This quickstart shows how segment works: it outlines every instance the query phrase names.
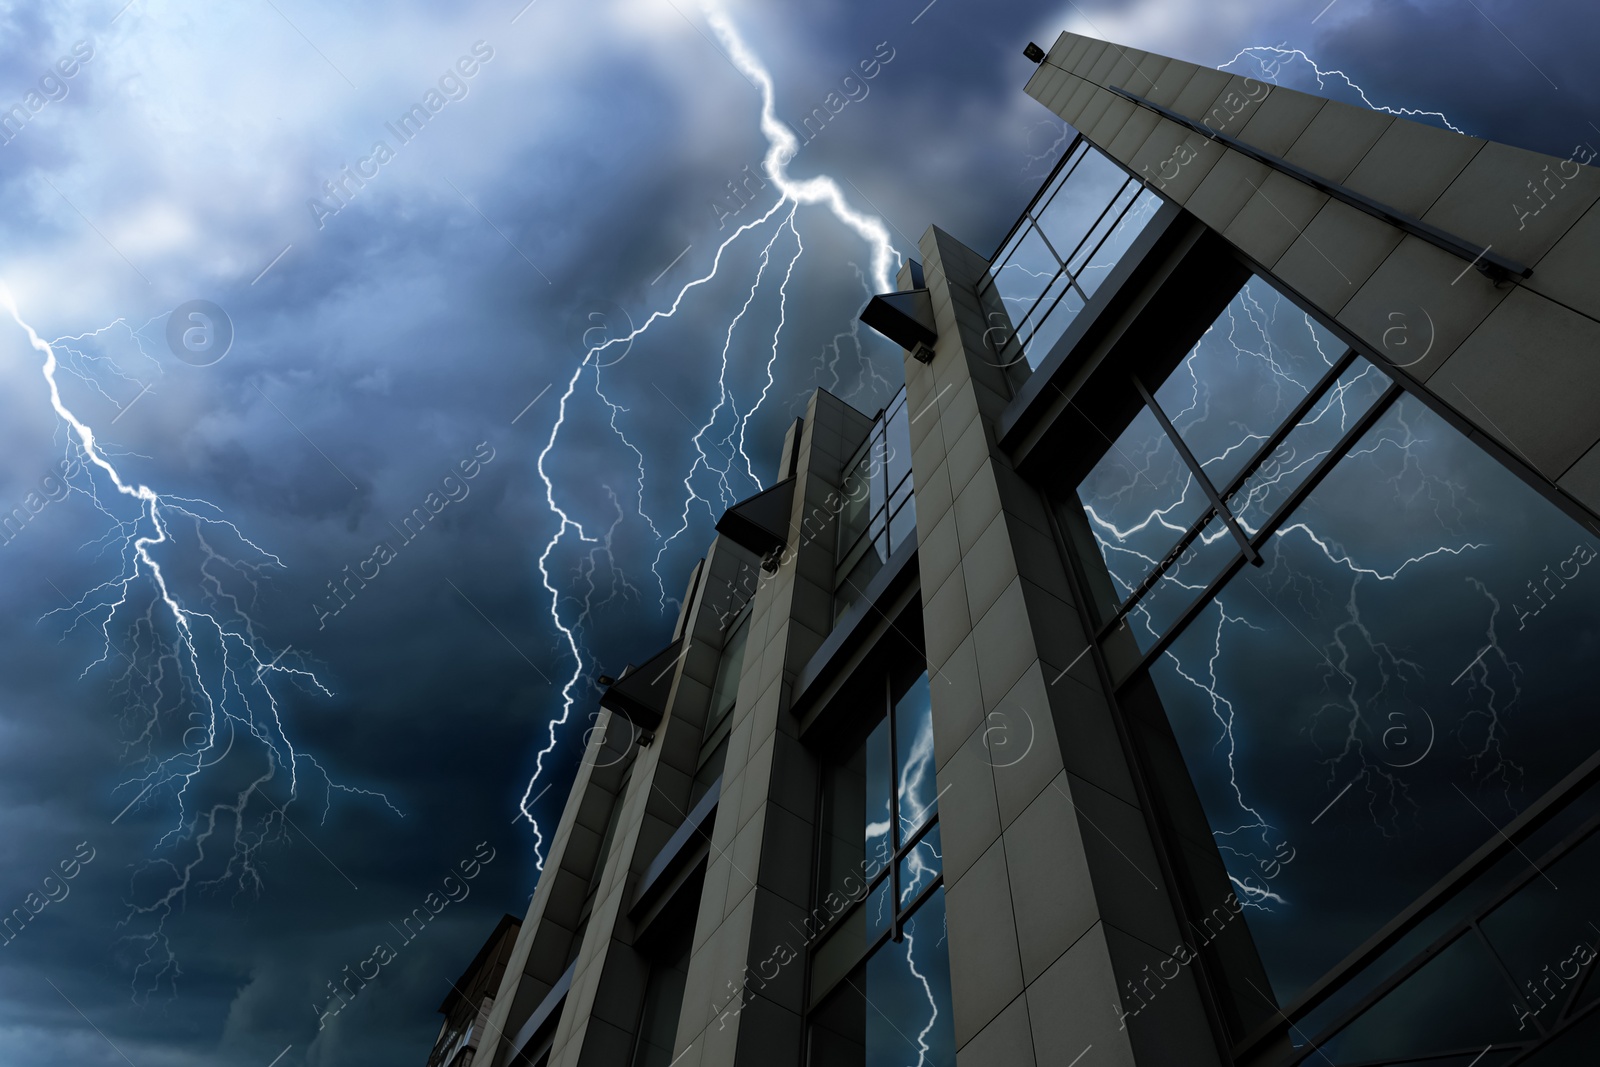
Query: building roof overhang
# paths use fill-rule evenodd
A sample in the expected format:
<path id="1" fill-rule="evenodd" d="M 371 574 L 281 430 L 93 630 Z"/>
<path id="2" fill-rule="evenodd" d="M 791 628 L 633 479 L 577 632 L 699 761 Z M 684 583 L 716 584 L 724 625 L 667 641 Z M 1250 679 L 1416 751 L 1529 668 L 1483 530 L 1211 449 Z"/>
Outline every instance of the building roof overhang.
<path id="1" fill-rule="evenodd" d="M 761 558 L 787 544 L 796 479 L 791 475 L 768 488 L 728 508 L 714 527 L 717 533 Z"/>
<path id="2" fill-rule="evenodd" d="M 600 696 L 599 706 L 627 718 L 641 733 L 653 733 L 659 726 L 666 712 L 672 684 L 672 668 L 680 658 L 684 639 L 680 637 L 637 667 L 630 665 Z"/>

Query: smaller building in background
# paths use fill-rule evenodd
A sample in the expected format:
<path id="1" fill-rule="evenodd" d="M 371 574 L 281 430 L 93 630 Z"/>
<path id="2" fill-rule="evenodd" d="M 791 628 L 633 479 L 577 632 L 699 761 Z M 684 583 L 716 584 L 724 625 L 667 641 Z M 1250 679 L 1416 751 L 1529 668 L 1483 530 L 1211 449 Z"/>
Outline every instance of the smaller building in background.
<path id="1" fill-rule="evenodd" d="M 427 1067 L 470 1067 L 475 1061 L 480 1039 L 521 926 L 520 920 L 506 913 L 500 920 L 471 962 L 455 982 L 438 1010 L 445 1018 L 428 1060 Z"/>

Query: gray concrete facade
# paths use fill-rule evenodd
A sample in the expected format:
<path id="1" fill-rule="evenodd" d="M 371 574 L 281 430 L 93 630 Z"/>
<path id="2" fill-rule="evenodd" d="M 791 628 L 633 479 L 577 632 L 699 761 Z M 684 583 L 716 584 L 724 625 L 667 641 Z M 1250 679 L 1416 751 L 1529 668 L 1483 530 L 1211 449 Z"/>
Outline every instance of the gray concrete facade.
<path id="1" fill-rule="evenodd" d="M 1570 159 L 1542 155 L 1081 35 L 1061 34 L 1028 84 L 1027 92 L 1161 194 L 1221 234 L 1264 273 L 1411 382 L 1539 481 L 1593 515 L 1600 507 L 1600 364 L 1600 174 L 1579 145 Z M 1531 277 L 1498 284 L 1458 256 L 1112 92 L 1125 90 L 1425 223 L 1532 268 Z"/>
<path id="2" fill-rule="evenodd" d="M 495 1044 L 481 1055 L 486 1064 L 520 1064 L 528 1022 L 556 989 L 549 1064 L 629 1064 L 649 965 L 633 950 L 637 921 L 631 910 L 643 875 L 690 811 L 690 790 L 728 620 L 749 600 L 749 631 L 705 866 L 674 1060 L 680 1066 L 778 1061 L 800 1044 L 804 963 L 783 967 L 772 982 L 749 980 L 810 907 L 809 877 L 817 765 L 798 741 L 795 720 L 788 712 L 789 686 L 832 628 L 835 524 L 841 465 L 865 438 L 873 420 L 820 390 L 784 445 L 783 455 L 796 457 L 794 493 L 790 543 L 774 573 L 761 572 L 750 553 L 720 537 L 690 580 L 678 629 L 687 644 L 673 668 L 671 697 L 660 729 L 647 746 L 627 721 L 601 710 L 585 754 L 488 1026 Z M 572 943 L 588 886 L 595 897 L 578 947 Z M 621 805 L 606 855 L 596 854 L 614 805 Z M 570 989 L 557 986 L 571 959 Z M 620 772 L 630 747 L 635 749 L 628 774 Z"/>
<path id="3" fill-rule="evenodd" d="M 1125 1009 L 1232 895 L 1208 825 L 1150 785 L 1152 758 L 1113 699 L 1117 636 L 1096 638 L 1084 569 L 1095 566 L 1064 509 L 1073 503 L 1037 475 L 1043 459 L 1007 442 L 1063 419 L 1080 367 L 999 365 L 989 335 L 1008 316 L 988 278 L 990 260 L 934 227 L 918 245 L 938 336 L 927 363 L 905 354 L 916 543 L 871 596 L 836 619 L 837 530 L 848 466 L 875 420 L 819 390 L 783 445 L 778 480 L 794 477 L 785 542 L 766 559 L 721 535 L 687 582 L 662 720 L 651 733 L 601 711 L 481 1039 L 481 1063 L 632 1067 L 662 914 L 675 898 L 695 917 L 670 1060 L 674 1067 L 801 1064 L 809 1012 L 817 1008 L 809 969 L 822 762 L 816 729 L 869 649 L 909 610 L 929 675 L 954 1039 L 958 1067 L 1028 1067 L 1035 1064 L 1151 1065 L 1232 1063 L 1221 994 L 1249 997 L 1250 963 L 1223 976 L 1203 961 L 1162 976 L 1152 1012 Z M 1112 354 L 1132 319 L 1163 314 L 1150 295 L 1228 242 L 1231 270 L 1260 273 L 1575 516 L 1593 518 L 1600 507 L 1600 172 L 1579 162 L 1537 155 L 1148 53 L 1063 33 L 1026 90 L 1168 202 L 1149 271 L 1086 312 L 1081 364 Z M 1419 222 L 1533 269 L 1528 278 L 1493 278 L 1456 252 L 1111 91 L 1120 88 Z M 706 822 L 696 824 L 718 671 L 733 619 L 748 611 L 746 646 Z M 1273 1062 L 1289 1039 L 1269 1034 L 1241 1062 Z M 1210 293 L 1188 312 L 1211 322 Z M 908 263 L 898 287 L 916 288 Z"/>
<path id="4" fill-rule="evenodd" d="M 921 581 L 940 789 L 949 789 L 942 819 L 956 1037 L 960 1067 L 1063 1062 L 1092 1045 L 1103 1063 L 1216 1063 L 1193 974 L 1183 973 L 1163 991 L 1163 1013 L 1120 1023 L 1118 990 L 1166 957 L 1182 937 L 1095 663 L 1046 502 L 996 447 L 994 426 L 1011 397 L 1010 380 L 982 340 L 992 312 L 976 295 L 988 261 L 934 228 L 920 243 L 940 335 L 931 364 L 905 363 L 909 410 L 925 412 L 912 423 Z"/>

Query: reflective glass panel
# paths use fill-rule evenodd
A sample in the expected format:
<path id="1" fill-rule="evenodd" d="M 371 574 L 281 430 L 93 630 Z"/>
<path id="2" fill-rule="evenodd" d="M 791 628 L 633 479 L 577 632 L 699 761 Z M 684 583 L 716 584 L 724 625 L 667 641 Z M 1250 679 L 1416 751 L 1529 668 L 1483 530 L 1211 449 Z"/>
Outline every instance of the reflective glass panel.
<path id="1" fill-rule="evenodd" d="M 891 552 L 915 532 L 916 513 L 914 496 L 907 493 L 903 503 L 890 519 L 890 540 Z"/>
<path id="2" fill-rule="evenodd" d="M 1486 946 L 1468 931 L 1322 1048 L 1335 1064 L 1369 1063 L 1381 1056 L 1382 1061 L 1395 1062 L 1430 1053 L 1465 1048 L 1482 1049 L 1518 1040 L 1516 1017 L 1508 1008 L 1512 993 Z"/>
<path id="3" fill-rule="evenodd" d="M 869 505 L 875 520 L 879 518 L 879 513 L 886 504 L 888 489 L 887 468 L 889 460 L 889 446 L 881 423 L 875 428 L 870 450 L 871 464 L 869 486 Z"/>
<path id="4" fill-rule="evenodd" d="M 816 899 L 821 902 L 831 893 L 849 894 L 848 886 L 857 884 L 849 880 L 853 874 L 858 880 L 870 876 L 874 864 L 868 855 L 869 840 L 862 830 L 867 821 L 867 746 L 861 745 L 842 757 L 831 758 L 824 762 L 821 787 L 819 867 Z"/>
<path id="5" fill-rule="evenodd" d="M 1041 302 L 1037 313 L 1041 320 L 1031 326 L 1025 347 L 1029 365 L 1036 368 L 1070 326 L 1085 305 L 1084 301 L 1076 288 L 1063 286 L 1057 299 L 1052 295 L 1053 303 Z M 1005 363 L 1016 357 L 1006 352 L 1000 362 Z"/>
<path id="6" fill-rule="evenodd" d="M 871 511 L 870 502 L 870 479 L 873 457 L 869 447 L 846 475 L 841 490 L 844 502 L 840 515 L 838 540 L 840 557 L 844 557 L 866 530 Z"/>
<path id="7" fill-rule="evenodd" d="M 865 1021 L 865 1065 L 878 1067 L 956 1067 L 951 1007 L 948 948 L 945 926 L 944 890 L 941 886 L 905 923 L 902 942 L 888 941 L 869 958 L 866 966 L 864 995 L 868 1003 Z"/>
<path id="8" fill-rule="evenodd" d="M 1078 493 L 1092 531 L 1110 573 L 1119 600 L 1128 596 L 1210 505 L 1205 494 L 1148 409 L 1142 409 L 1078 488 Z"/>
<path id="9" fill-rule="evenodd" d="M 993 277 L 1009 316 L 1013 322 L 1022 320 L 1062 268 L 1037 230 L 1029 225 L 1011 258 L 994 271 Z"/>
<path id="10" fill-rule="evenodd" d="M 884 930 L 888 929 L 893 920 L 895 912 L 892 889 L 893 878 L 885 878 L 868 896 L 865 907 L 865 945 L 871 945 Z"/>
<path id="11" fill-rule="evenodd" d="M 1264 568 L 1243 567 L 1150 670 L 1274 991 L 1282 1004 L 1301 992 L 1600 746 L 1600 705 L 1591 678 L 1600 650 L 1600 543 L 1419 402 L 1402 396 L 1266 543 Z"/>
<path id="12" fill-rule="evenodd" d="M 905 840 L 936 813 L 937 795 L 929 682 L 927 674 L 923 672 L 894 707 L 898 774 L 897 798 L 900 820 L 900 842 Z"/>
<path id="13" fill-rule="evenodd" d="M 865 743 L 865 757 L 864 761 L 866 798 L 864 828 L 865 853 L 867 860 L 867 873 L 869 878 L 891 861 L 895 846 L 891 832 L 893 828 L 890 800 L 890 785 L 893 779 L 889 746 L 889 724 L 886 716 L 876 726 Z"/>
<path id="14" fill-rule="evenodd" d="M 909 418 L 905 404 L 905 394 L 902 389 L 897 400 L 890 408 L 886 432 L 887 452 L 885 458 L 887 481 L 891 491 L 910 475 L 912 450 L 909 432 Z"/>
<path id="15" fill-rule="evenodd" d="M 729 634 L 718 662 L 717 671 L 712 690 L 707 731 L 713 729 L 735 704 L 744 657 L 749 617 L 747 613 Z"/>
<path id="16" fill-rule="evenodd" d="M 1346 350 L 1331 333 L 1257 277 L 1248 282 L 1174 372 L 1153 394 L 1214 484 L 1226 483 Z"/>
<path id="17" fill-rule="evenodd" d="M 1248 532 L 1258 531 L 1354 424 L 1378 399 L 1391 380 L 1365 359 L 1357 358 L 1323 397 L 1319 399 L 1283 441 L 1272 451 L 1229 499 L 1227 504 Z"/>
<path id="18" fill-rule="evenodd" d="M 835 621 L 841 618 L 851 607 L 864 598 L 866 589 L 883 565 L 886 556 L 886 546 L 881 538 L 872 542 L 862 542 L 860 548 L 862 553 L 853 567 L 841 580 L 835 592 Z"/>
<path id="19" fill-rule="evenodd" d="M 942 851 L 940 841 L 939 826 L 931 827 L 901 861 L 899 874 L 900 882 L 899 907 L 903 909 L 914 901 L 918 893 L 933 882 L 942 869 Z"/>
<path id="20" fill-rule="evenodd" d="M 834 619 L 838 620 L 861 596 L 893 550 L 914 528 L 914 509 L 899 507 L 911 495 L 909 419 L 905 407 L 905 391 L 900 390 L 874 424 L 860 454 L 845 477 L 840 491 L 845 499 L 840 516 L 835 588 Z"/>
<path id="21" fill-rule="evenodd" d="M 1098 226 L 1109 229 L 1106 216 L 1118 213 L 1112 204 L 1120 197 L 1127 197 L 1126 188 L 1138 185 L 1111 160 L 1098 151 L 1084 145 L 1075 163 L 1069 162 L 1055 194 L 1034 213 L 1051 245 L 1063 260 L 1071 262 L 1086 238 Z"/>
<path id="22" fill-rule="evenodd" d="M 1130 626 L 1141 649 L 1147 649 L 1169 628 L 1240 551 L 1238 543 L 1220 517 L 1213 516 L 1175 563 L 1168 568 L 1129 614 Z"/>
<path id="23" fill-rule="evenodd" d="M 1160 208 L 1161 200 L 1157 195 L 1144 190 L 1136 198 L 1102 243 L 1083 259 L 1081 265 L 1076 265 L 1075 276 L 1085 295 L 1092 295 Z"/>
<path id="24" fill-rule="evenodd" d="M 816 1067 L 956 1067 L 943 888 L 937 889 L 907 921 L 902 942 L 888 941 L 843 979 L 818 1008 L 809 1015 L 810 1063 Z"/>
<path id="25" fill-rule="evenodd" d="M 1039 301 L 1017 325 L 1017 331 L 1025 339 L 1030 337 L 1043 319 L 1048 315 L 1063 295 L 1071 289 L 1071 277 L 1064 273 L 1053 280 L 1043 293 Z"/>
<path id="26" fill-rule="evenodd" d="M 1543 869 L 1543 875 L 1533 878 L 1520 892 L 1494 910 L 1482 923 L 1483 931 L 1519 990 L 1532 994 L 1524 1004 L 1533 1018 L 1544 1023 L 1559 1011 L 1563 999 L 1582 999 L 1582 976 L 1593 972 L 1600 957 L 1600 856 L 1600 834 L 1592 834 L 1574 850 Z"/>
<path id="27" fill-rule="evenodd" d="M 1140 185 L 1126 178 L 1122 186 L 1108 203 L 1105 213 L 1096 220 L 1081 244 L 1071 253 L 1066 256 L 1069 271 L 1075 274 L 1081 273 L 1093 254 L 1113 231 L 1118 228 L 1126 211 L 1140 194 Z"/>

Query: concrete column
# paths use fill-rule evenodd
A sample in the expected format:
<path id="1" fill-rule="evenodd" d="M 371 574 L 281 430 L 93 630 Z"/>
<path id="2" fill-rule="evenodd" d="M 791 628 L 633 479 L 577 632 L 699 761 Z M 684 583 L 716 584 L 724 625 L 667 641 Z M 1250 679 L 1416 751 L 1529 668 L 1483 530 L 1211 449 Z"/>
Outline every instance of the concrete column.
<path id="1" fill-rule="evenodd" d="M 510 1040 L 564 973 L 586 891 L 602 859 L 597 852 L 620 782 L 619 764 L 631 742 L 624 724 L 612 729 L 609 712 L 602 711 L 587 745 L 567 804 L 553 834 L 547 833 L 545 864 L 485 1024 L 477 1058 L 490 1065 L 508 1063 L 515 1050 L 509 1049 Z"/>
<path id="2" fill-rule="evenodd" d="M 1122 1020 L 1124 983 L 1141 983 L 1183 940 L 1105 695 L 1101 688 L 1042 495 L 1014 472 L 994 442 L 994 426 L 1011 394 L 1006 377 L 983 338 L 992 321 L 975 288 L 989 267 L 985 259 L 934 227 L 920 242 L 939 335 L 931 365 L 906 360 L 921 577 L 939 784 L 955 1033 L 960 1067 L 1065 1064 L 1092 1046 L 1094 1064 L 1204 1065 L 1219 1062 L 1194 975 L 1184 968 L 1149 996 L 1151 1009 Z"/>
<path id="3" fill-rule="evenodd" d="M 797 739 L 797 725 L 789 712 L 790 685 L 831 629 L 837 489 L 842 465 L 864 437 L 870 421 L 827 392 L 816 392 L 803 422 L 788 548 L 775 574 L 765 576 L 756 590 L 725 769 L 674 1054 L 676 1067 L 731 1067 L 735 1064 L 797 1064 L 802 1033 L 805 950 L 800 933 L 809 902 L 818 765 Z"/>
<path id="4" fill-rule="evenodd" d="M 1547 156 L 1075 34 L 1062 34 L 1027 86 L 1028 92 L 1115 160 L 1227 238 L 1257 269 L 1418 387 L 1434 406 L 1480 440 L 1580 520 L 1600 515 L 1600 409 L 1591 400 L 1600 388 L 1600 206 L 1600 170 L 1588 165 L 1598 151 L 1583 141 L 1566 158 Z M 1455 236 L 1534 269 L 1531 278 L 1497 284 L 1458 256 L 1116 95 L 1109 88 L 1123 89 Z"/>

